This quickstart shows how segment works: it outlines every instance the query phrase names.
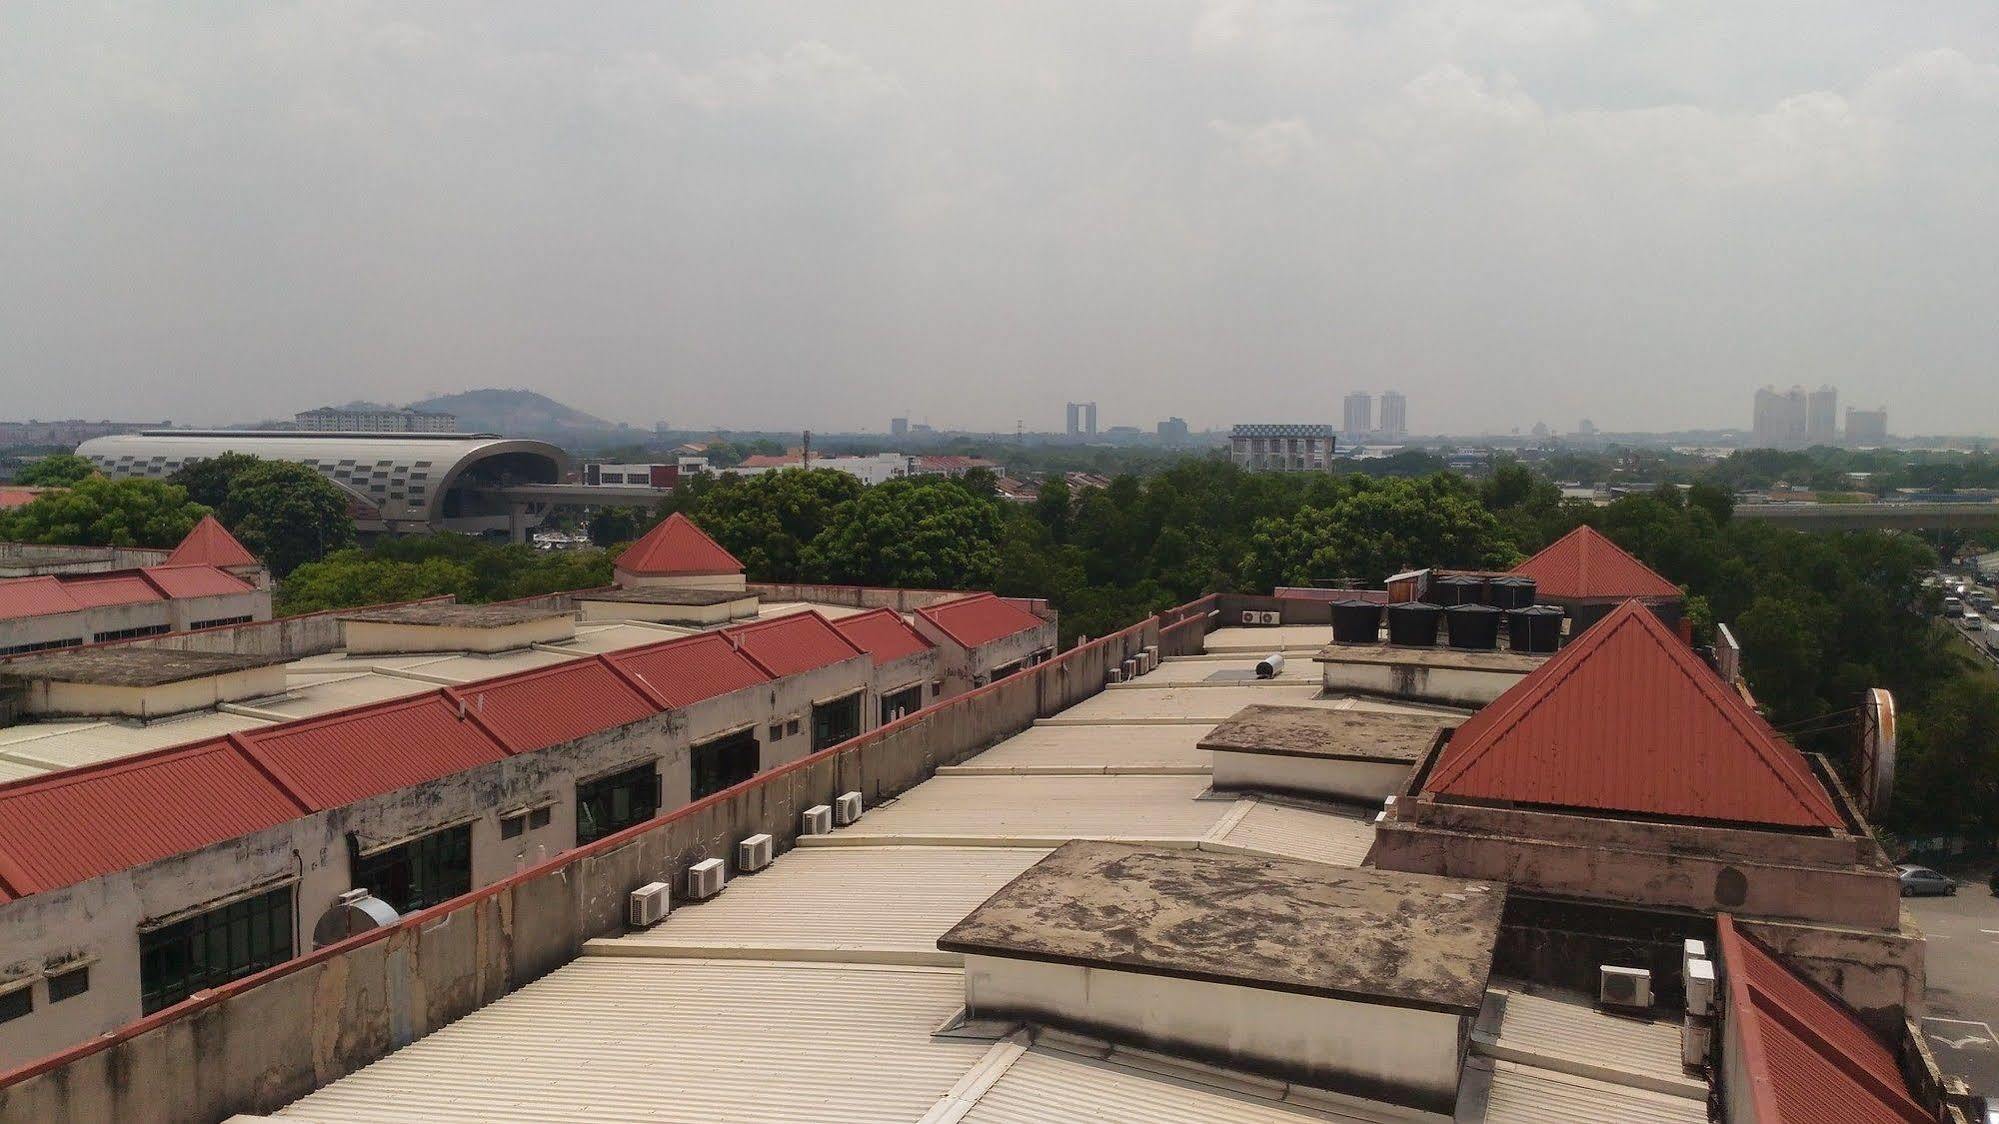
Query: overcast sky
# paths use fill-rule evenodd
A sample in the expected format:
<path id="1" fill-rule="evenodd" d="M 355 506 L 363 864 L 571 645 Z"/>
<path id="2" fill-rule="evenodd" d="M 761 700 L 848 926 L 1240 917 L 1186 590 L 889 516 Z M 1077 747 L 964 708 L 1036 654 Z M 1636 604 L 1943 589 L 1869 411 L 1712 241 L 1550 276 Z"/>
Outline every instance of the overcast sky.
<path id="1" fill-rule="evenodd" d="M 1104 424 L 1336 421 L 1345 391 L 1403 389 L 1416 430 L 1493 431 L 1591 418 L 1606 430 L 1747 424 L 1755 385 L 1833 382 L 1843 404 L 1887 404 L 1896 432 L 1999 432 L 1999 24 L 1992 1 L 1525 0 L 805 2 L 121 3 L 11 1 L 0 16 L 0 417 L 143 416 L 218 424 L 358 398 L 400 401 L 477 386 L 528 387 L 612 419 L 686 426 L 884 428 L 892 412 L 946 427 L 1059 429 L 1066 399 L 1096 399 Z"/>

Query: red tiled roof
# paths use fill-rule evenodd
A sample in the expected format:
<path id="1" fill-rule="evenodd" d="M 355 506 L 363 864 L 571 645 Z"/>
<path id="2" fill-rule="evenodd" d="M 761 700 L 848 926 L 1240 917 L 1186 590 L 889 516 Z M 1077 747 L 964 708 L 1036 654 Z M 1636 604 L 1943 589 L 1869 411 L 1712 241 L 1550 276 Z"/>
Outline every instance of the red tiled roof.
<path id="1" fill-rule="evenodd" d="M 657 644 L 607 654 L 604 661 L 635 679 L 644 688 L 654 693 L 665 706 L 680 707 L 767 682 L 771 677 L 736 650 L 721 635 L 709 632 Z"/>
<path id="2" fill-rule="evenodd" d="M 256 565 L 258 560 L 212 515 L 205 515 L 166 559 L 165 565 L 205 565 L 223 567 Z"/>
<path id="3" fill-rule="evenodd" d="M 676 511 L 629 547 L 615 560 L 615 569 L 639 575 L 697 575 L 738 574 L 744 570 L 742 563 L 705 533 L 690 519 Z"/>
<path id="4" fill-rule="evenodd" d="M 661 709 L 609 665 L 593 657 L 447 689 L 454 698 L 462 699 L 471 713 L 515 754 L 529 752 L 652 716 Z"/>
<path id="5" fill-rule="evenodd" d="M 1589 525 L 1581 525 L 1511 571 L 1536 580 L 1538 597 L 1573 599 L 1621 599 L 1633 597 L 1681 597 L 1679 587 L 1653 571 Z"/>
<path id="6" fill-rule="evenodd" d="M 748 469 L 760 469 L 794 467 L 803 467 L 802 454 L 791 453 L 782 455 L 755 454 L 744 458 L 734 467 Z"/>
<path id="7" fill-rule="evenodd" d="M 504 759 L 507 751 L 469 717 L 461 718 L 457 701 L 438 691 L 235 735 L 248 754 L 300 798 L 310 811 L 332 808 Z"/>
<path id="8" fill-rule="evenodd" d="M 11 898 L 42 892 L 260 831 L 297 818 L 307 810 L 223 738 L 0 786 L 0 881 Z"/>
<path id="9" fill-rule="evenodd" d="M 832 622 L 833 627 L 852 644 L 870 654 L 876 667 L 933 648 L 932 644 L 913 628 L 897 613 L 890 609 L 883 608 L 850 616 Z"/>
<path id="10" fill-rule="evenodd" d="M 1738 1037 L 1758 1120 L 1763 1124 L 1925 1124 L 1935 1120 L 1909 1092 L 1893 1053 L 1845 1005 L 1798 976 L 1724 914 L 1717 918 L 1718 940 L 1728 992 L 1726 1032 Z"/>
<path id="11" fill-rule="evenodd" d="M 26 505 L 33 502 L 47 492 L 62 490 L 60 489 L 48 489 L 26 486 L 15 486 L 13 487 L 0 487 L 0 510 L 10 509 Z"/>
<path id="12" fill-rule="evenodd" d="M 930 622 L 955 642 L 967 648 L 985 644 L 1041 626 L 1047 622 L 1019 605 L 990 593 L 982 593 L 917 609 L 917 614 Z"/>
<path id="13" fill-rule="evenodd" d="M 213 566 L 201 565 L 164 565 L 144 568 L 141 573 L 170 598 L 190 598 L 237 594 L 251 592 L 255 587 L 247 582 Z"/>
<path id="14" fill-rule="evenodd" d="M 807 611 L 721 630 L 736 648 L 773 677 L 793 675 L 823 667 L 866 653 L 839 633 L 818 612 Z"/>
<path id="15" fill-rule="evenodd" d="M 1841 828 L 1843 821 L 1800 753 L 1785 741 L 1642 603 L 1629 600 L 1460 726 L 1440 756 L 1425 791 L 1451 796 L 1644 814 L 1807 828 Z"/>
<path id="16" fill-rule="evenodd" d="M 64 588 L 81 608 L 86 608 L 152 602 L 165 600 L 160 591 L 142 576 L 132 573 L 116 573 L 99 576 L 69 578 L 63 581 Z"/>
<path id="17" fill-rule="evenodd" d="M 13 579 L 0 580 L 0 619 L 14 619 L 73 612 L 83 607 L 55 576 L 33 576 Z"/>

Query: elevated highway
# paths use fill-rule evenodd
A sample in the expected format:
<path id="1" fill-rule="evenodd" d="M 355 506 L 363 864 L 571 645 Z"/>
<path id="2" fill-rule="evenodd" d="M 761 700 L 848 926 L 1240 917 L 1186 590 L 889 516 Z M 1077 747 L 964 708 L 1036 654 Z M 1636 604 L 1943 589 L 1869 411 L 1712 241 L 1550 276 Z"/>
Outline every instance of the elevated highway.
<path id="1" fill-rule="evenodd" d="M 1765 521 L 1802 530 L 1823 531 L 1874 529 L 1923 530 L 1978 529 L 1999 527 L 1999 503 L 1806 503 L 1738 504 L 1734 509 L 1735 518 Z"/>

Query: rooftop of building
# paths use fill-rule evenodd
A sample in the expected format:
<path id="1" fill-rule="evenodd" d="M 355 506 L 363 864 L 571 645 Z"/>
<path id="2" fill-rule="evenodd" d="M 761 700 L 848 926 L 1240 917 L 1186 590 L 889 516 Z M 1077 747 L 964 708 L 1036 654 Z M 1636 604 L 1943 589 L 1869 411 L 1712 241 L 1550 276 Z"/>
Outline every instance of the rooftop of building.
<path id="1" fill-rule="evenodd" d="M 225 568 L 258 565 L 258 559 L 211 514 L 204 515 L 167 557 L 166 565 L 205 565 Z"/>
<path id="2" fill-rule="evenodd" d="M 976 647 L 1048 623 L 1016 601 L 987 593 L 978 593 L 917 608 L 917 615 L 932 624 L 953 641 L 965 647 Z"/>
<path id="3" fill-rule="evenodd" d="M 743 564 L 685 515 L 675 512 L 635 541 L 620 554 L 614 564 L 617 570 L 641 576 L 681 576 L 685 577 L 739 574 L 745 570 Z"/>
<path id="4" fill-rule="evenodd" d="M 610 588 L 579 593 L 576 598 L 580 602 L 590 602 L 692 606 L 710 606 L 755 598 L 757 594 L 743 590 L 714 589 L 668 586 L 644 586 L 633 588 Z"/>
<path id="5" fill-rule="evenodd" d="M 569 615 L 559 609 L 539 605 L 495 604 L 460 604 L 448 602 L 428 602 L 367 609 L 341 613 L 340 619 L 354 622 L 480 629 L 501 628 Z"/>
<path id="6" fill-rule="evenodd" d="M 283 663 L 282 657 L 250 654 L 212 653 L 136 647 L 93 647 L 25 657 L 0 665 L 0 675 L 32 680 L 123 687 L 148 687 L 221 675 Z"/>
<path id="7" fill-rule="evenodd" d="M 962 954 L 1036 960 L 1435 1010 L 1475 1013 L 1483 1000 L 1505 896 L 1503 885 L 1363 869 L 1332 873 L 1316 862 L 1097 841 L 1070 841 L 992 895 L 938 940 L 937 948 Z"/>
<path id="8" fill-rule="evenodd" d="M 1680 588 L 1639 561 L 1598 530 L 1583 524 L 1516 567 L 1511 573 L 1535 579 L 1540 599 L 1580 600 L 1622 600 L 1628 598 L 1681 598 Z"/>
<path id="9" fill-rule="evenodd" d="M 216 567 L 204 565 L 157 565 L 131 569 L 72 574 L 45 575 L 0 579 L 0 619 L 13 619 L 76 612 L 92 608 L 254 592 L 253 585 Z"/>
<path id="10" fill-rule="evenodd" d="M 1333 642 L 1318 650 L 1313 658 L 1319 662 L 1358 663 L 1448 669 L 1513 672 L 1528 672 L 1540 666 L 1548 659 L 1546 655 L 1507 650 L 1471 649 L 1438 646 L 1416 647 L 1377 642 L 1371 643 L 1353 643 Z"/>
<path id="11" fill-rule="evenodd" d="M 1198 742 L 1200 749 L 1411 764 L 1423 758 L 1444 728 L 1456 725 L 1459 719 L 1330 711 L 1319 707 L 1251 705 L 1224 721 Z"/>

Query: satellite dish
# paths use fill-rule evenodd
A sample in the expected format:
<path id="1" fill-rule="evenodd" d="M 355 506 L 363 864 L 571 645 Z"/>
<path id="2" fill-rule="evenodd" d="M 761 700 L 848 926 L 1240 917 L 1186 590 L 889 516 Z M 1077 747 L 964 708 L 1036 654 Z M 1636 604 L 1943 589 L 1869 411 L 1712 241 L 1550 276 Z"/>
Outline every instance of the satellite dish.
<path id="1" fill-rule="evenodd" d="M 1878 817 L 1886 811 L 1892 798 L 1896 752 L 1896 714 L 1894 697 L 1887 689 L 1873 688 L 1865 693 L 1862 708 L 1862 731 L 1859 758 L 1859 792 L 1870 816 Z"/>
<path id="2" fill-rule="evenodd" d="M 314 949 L 321 948 L 355 935 L 392 924 L 401 918 L 397 911 L 365 889 L 357 889 L 341 894 L 335 904 L 317 922 L 313 931 Z"/>

